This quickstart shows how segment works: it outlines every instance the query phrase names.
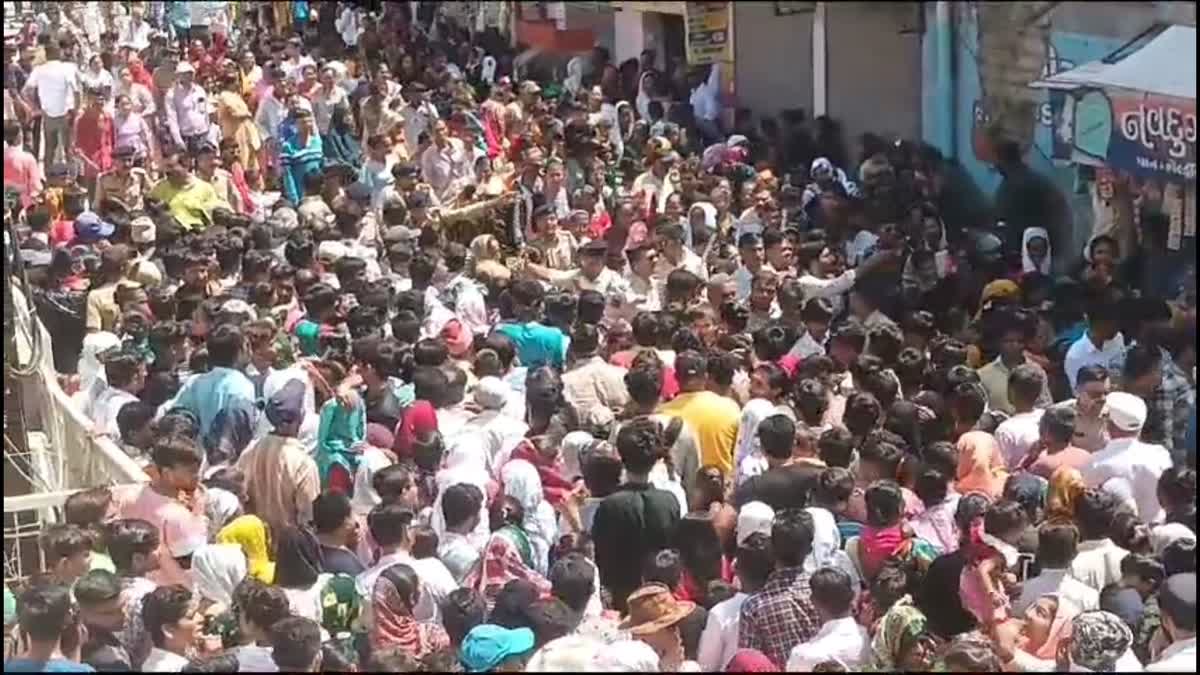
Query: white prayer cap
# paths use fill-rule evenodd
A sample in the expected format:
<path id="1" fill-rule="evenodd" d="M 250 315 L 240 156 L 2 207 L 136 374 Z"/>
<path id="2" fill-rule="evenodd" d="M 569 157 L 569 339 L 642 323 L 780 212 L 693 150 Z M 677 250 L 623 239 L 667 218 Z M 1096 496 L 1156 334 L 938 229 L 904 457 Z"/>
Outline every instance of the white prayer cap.
<path id="1" fill-rule="evenodd" d="M 1144 400 L 1139 396 L 1125 392 L 1113 392 L 1106 395 L 1105 406 L 1110 424 L 1123 431 L 1133 432 L 1142 429 L 1147 417 L 1147 406 Z"/>
<path id="2" fill-rule="evenodd" d="M 755 501 L 743 505 L 738 514 L 736 528 L 736 543 L 740 547 L 751 534 L 761 533 L 770 536 L 775 514 L 773 508 L 763 502 Z"/>
<path id="3" fill-rule="evenodd" d="M 474 392 L 474 398 L 476 403 L 485 409 L 492 410 L 502 409 L 506 404 L 510 391 L 509 386 L 497 377 L 489 376 L 480 379 L 477 383 Z"/>

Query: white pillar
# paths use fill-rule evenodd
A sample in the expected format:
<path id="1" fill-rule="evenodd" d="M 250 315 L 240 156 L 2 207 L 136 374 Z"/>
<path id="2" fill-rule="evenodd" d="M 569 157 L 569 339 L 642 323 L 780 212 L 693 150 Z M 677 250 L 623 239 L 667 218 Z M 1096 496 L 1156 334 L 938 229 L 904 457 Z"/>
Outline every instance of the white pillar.
<path id="1" fill-rule="evenodd" d="M 812 36 L 813 100 L 813 117 L 827 114 L 827 46 L 826 19 L 827 2 L 816 2 L 813 14 Z"/>
<path id="2" fill-rule="evenodd" d="M 639 57 L 645 41 L 643 13 L 626 8 L 613 13 L 614 29 L 613 55 L 614 63 L 619 64 L 627 59 Z"/>

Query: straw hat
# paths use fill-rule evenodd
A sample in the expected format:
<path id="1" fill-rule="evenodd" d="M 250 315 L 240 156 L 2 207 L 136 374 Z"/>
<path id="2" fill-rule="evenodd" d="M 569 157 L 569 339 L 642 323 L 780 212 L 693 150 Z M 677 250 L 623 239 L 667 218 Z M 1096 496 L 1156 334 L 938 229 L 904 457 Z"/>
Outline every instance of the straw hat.
<path id="1" fill-rule="evenodd" d="M 676 600 L 670 590 L 664 584 L 652 583 L 640 588 L 630 595 L 628 602 L 629 615 L 620 623 L 620 628 L 628 631 L 634 636 L 651 634 L 675 625 L 692 613 L 696 606 L 693 602 Z"/>

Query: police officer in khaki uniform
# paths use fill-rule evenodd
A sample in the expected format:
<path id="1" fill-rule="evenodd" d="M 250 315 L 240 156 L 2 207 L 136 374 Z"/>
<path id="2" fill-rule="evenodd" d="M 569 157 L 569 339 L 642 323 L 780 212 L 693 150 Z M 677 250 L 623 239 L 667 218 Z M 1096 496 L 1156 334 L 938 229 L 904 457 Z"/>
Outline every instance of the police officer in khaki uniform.
<path id="1" fill-rule="evenodd" d="M 152 189 L 153 185 L 146 170 L 135 166 L 137 150 L 130 146 L 119 146 L 113 152 L 114 162 L 113 169 L 100 175 L 97 179 L 95 201 L 97 208 L 103 208 L 104 200 L 111 200 L 118 203 L 128 212 L 137 211 L 143 209 L 143 198 Z"/>

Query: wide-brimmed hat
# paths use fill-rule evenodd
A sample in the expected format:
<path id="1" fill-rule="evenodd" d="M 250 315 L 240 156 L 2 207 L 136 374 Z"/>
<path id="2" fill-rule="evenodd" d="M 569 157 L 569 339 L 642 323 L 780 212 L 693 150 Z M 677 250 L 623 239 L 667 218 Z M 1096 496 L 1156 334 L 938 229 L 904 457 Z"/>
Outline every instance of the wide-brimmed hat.
<path id="1" fill-rule="evenodd" d="M 634 636 L 651 634 L 672 626 L 680 622 L 694 611 L 696 607 L 694 602 L 677 600 L 667 586 L 652 582 L 640 588 L 630 595 L 627 602 L 629 614 L 620 624 L 621 629 L 628 630 Z"/>

